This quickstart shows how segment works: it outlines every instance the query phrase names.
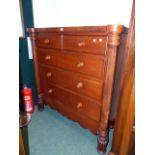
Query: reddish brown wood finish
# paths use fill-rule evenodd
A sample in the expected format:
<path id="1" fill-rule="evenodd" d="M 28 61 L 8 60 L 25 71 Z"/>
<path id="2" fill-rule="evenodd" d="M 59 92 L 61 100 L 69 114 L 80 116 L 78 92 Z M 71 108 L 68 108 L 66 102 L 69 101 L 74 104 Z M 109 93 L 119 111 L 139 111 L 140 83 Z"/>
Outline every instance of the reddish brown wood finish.
<path id="1" fill-rule="evenodd" d="M 135 129 L 133 128 L 130 134 L 129 143 L 127 150 L 127 155 L 135 155 Z"/>
<path id="2" fill-rule="evenodd" d="M 110 152 L 109 151 L 108 155 L 116 155 L 114 153 Z"/>
<path id="3" fill-rule="evenodd" d="M 69 35 L 60 35 L 56 34 L 52 36 L 45 35 L 47 36 L 43 36 L 41 35 L 36 39 L 36 43 L 38 47 L 48 48 L 57 49 L 68 50 L 72 50 L 77 52 L 99 54 L 104 54 L 104 53 L 106 46 L 106 37 L 104 36 L 88 36 L 78 35 L 74 36 L 67 34 Z"/>
<path id="4" fill-rule="evenodd" d="M 36 39 L 36 43 L 37 47 L 45 48 L 49 49 L 48 48 L 50 49 L 51 48 L 57 49 L 61 49 L 63 47 L 61 41 L 61 35 L 56 34 L 58 35 L 46 36 L 38 36 Z"/>
<path id="5" fill-rule="evenodd" d="M 101 35 L 106 36 L 107 32 L 107 26 L 81 26 L 79 27 L 61 27 L 45 28 L 29 28 L 26 30 L 30 33 L 37 33 L 38 35 L 45 36 L 53 34 L 69 34 L 73 35 L 73 31 L 74 33 L 74 35 Z M 117 25 L 116 26 L 117 28 Z"/>
<path id="6" fill-rule="evenodd" d="M 42 82 L 42 87 L 44 94 L 45 94 L 51 98 L 51 101 L 54 98 L 61 102 L 72 110 L 72 109 L 79 112 L 84 115 L 99 122 L 100 118 L 100 109 L 101 105 L 100 102 L 96 102 L 96 101 L 89 99 L 91 98 L 86 98 L 77 94 L 74 92 L 72 92 L 63 88 L 57 87 L 56 86 L 51 84 L 47 84 L 47 82 L 43 81 Z"/>
<path id="7" fill-rule="evenodd" d="M 53 66 L 61 68 L 67 70 L 69 70 L 77 72 L 98 78 L 100 78 L 100 80 L 103 76 L 104 58 L 104 56 L 99 56 L 87 54 L 79 54 L 71 52 L 62 52 L 58 50 L 53 50 L 39 49 L 38 52 L 38 61 L 45 64 L 49 65 L 53 65 Z M 50 56 L 50 58 L 49 60 L 45 59 L 49 56 Z"/>
<path id="8" fill-rule="evenodd" d="M 108 140 L 108 123 L 113 86 L 115 66 L 117 54 L 117 48 L 119 44 L 120 35 L 123 31 L 123 26 L 119 25 L 111 25 L 107 26 L 81 27 L 52 28 L 27 29 L 31 35 L 33 41 L 33 46 L 36 75 L 36 80 L 39 94 L 43 94 L 46 104 L 71 119 L 78 122 L 82 126 L 88 129 L 94 133 L 98 133 L 98 151 L 101 153 L 105 152 Z"/>
<path id="9" fill-rule="evenodd" d="M 97 80 L 94 80 L 90 78 L 84 77 L 86 76 L 80 75 L 75 73 L 62 70 L 57 69 L 52 67 L 44 67 L 40 65 L 40 78 L 41 76 L 44 80 L 49 81 L 54 84 L 76 92 L 81 94 L 92 98 L 100 101 L 101 99 L 102 93 L 102 85 L 101 81 Z M 51 76 L 48 76 L 49 73 L 51 73 Z"/>
<path id="10" fill-rule="evenodd" d="M 64 36 L 64 43 L 63 48 L 67 50 L 73 50 L 77 52 L 83 52 L 95 54 L 104 54 L 106 47 L 106 37 L 100 36 L 75 36 L 77 37 L 73 36 L 66 36 L 68 35 Z"/>
<path id="11" fill-rule="evenodd" d="M 135 7 L 135 1 L 133 1 L 132 13 L 130 22 L 129 33 L 127 39 L 126 49 L 125 54 L 123 65 L 123 74 L 121 82 L 121 89 L 119 101 L 119 106 L 116 119 L 116 125 L 115 125 L 113 138 L 112 151 L 114 153 L 117 155 L 134 155 L 134 129 L 133 129 L 135 113 L 135 100 L 134 102 L 135 96 L 135 28 L 135 15 L 134 11 Z"/>
<path id="12" fill-rule="evenodd" d="M 113 90 L 112 100 L 111 102 L 110 119 L 110 123 L 109 121 L 110 128 L 113 128 L 115 124 L 115 120 L 117 112 L 119 100 L 121 85 L 122 71 L 124 58 L 125 52 L 126 42 L 128 31 L 128 29 L 126 28 L 124 28 L 124 32 L 121 34 L 120 39 L 120 46 L 118 48 L 116 63 L 115 74 Z"/>
<path id="13" fill-rule="evenodd" d="M 25 155 L 25 151 L 24 147 L 23 140 L 21 132 L 21 129 L 19 129 L 19 155 Z"/>
<path id="14" fill-rule="evenodd" d="M 83 115 L 76 110 L 72 109 L 71 109 L 67 107 L 61 102 L 55 99 L 50 100 L 52 99 L 48 96 L 45 96 L 46 100 L 46 101 L 51 108 L 55 109 L 61 113 L 62 114 L 66 116 L 70 119 L 77 122 L 81 122 L 79 123 L 82 127 L 87 128 L 94 134 L 96 135 L 98 128 L 98 122 L 94 120 L 89 118 L 90 117 L 86 117 L 86 115 Z"/>

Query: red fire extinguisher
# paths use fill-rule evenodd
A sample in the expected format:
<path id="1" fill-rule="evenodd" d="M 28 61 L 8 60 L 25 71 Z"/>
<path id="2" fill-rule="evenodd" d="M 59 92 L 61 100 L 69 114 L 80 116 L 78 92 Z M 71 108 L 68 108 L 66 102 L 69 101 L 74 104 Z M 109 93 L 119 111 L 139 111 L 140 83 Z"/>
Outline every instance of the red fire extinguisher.
<path id="1" fill-rule="evenodd" d="M 25 84 L 21 92 L 23 97 L 24 109 L 25 113 L 30 113 L 31 115 L 34 111 L 34 105 L 32 95 L 32 89 L 27 87 Z"/>

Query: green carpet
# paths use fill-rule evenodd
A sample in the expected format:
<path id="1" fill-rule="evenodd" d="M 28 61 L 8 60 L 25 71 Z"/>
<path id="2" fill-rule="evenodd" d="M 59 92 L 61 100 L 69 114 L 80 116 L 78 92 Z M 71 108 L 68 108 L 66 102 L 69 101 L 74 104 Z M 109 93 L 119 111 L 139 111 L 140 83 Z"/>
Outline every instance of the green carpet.
<path id="1" fill-rule="evenodd" d="M 97 144 L 96 143 L 96 136 L 95 136 L 86 129 L 82 128 L 79 124 L 68 119 L 60 114 L 54 110 L 50 109 L 49 107 L 45 107 L 45 109 L 43 112 L 39 112 L 36 107 L 35 110 L 36 111 L 32 114 L 32 118 L 31 122 L 28 127 L 29 137 L 29 141 L 30 155 L 98 155 L 96 148 Z M 109 152 L 111 144 L 111 141 L 113 132 L 111 129 L 109 136 L 110 138 L 108 147 L 107 152 Z"/>

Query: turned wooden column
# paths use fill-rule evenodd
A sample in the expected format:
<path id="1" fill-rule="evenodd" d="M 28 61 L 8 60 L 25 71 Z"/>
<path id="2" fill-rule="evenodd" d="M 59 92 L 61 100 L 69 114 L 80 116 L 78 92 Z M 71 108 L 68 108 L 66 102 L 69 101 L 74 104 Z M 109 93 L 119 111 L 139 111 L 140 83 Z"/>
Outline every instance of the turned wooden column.
<path id="1" fill-rule="evenodd" d="M 107 26 L 107 45 L 106 54 L 107 59 L 105 65 L 105 80 L 103 89 L 102 108 L 100 121 L 100 125 L 98 131 L 98 137 L 97 139 L 98 145 L 97 149 L 99 153 L 105 153 L 108 142 L 109 133 L 108 126 L 109 114 L 110 110 L 110 106 L 112 95 L 113 84 L 114 78 L 115 67 L 117 52 L 117 46 L 119 46 L 120 42 L 119 43 L 120 35 L 120 34 L 123 30 L 123 26 L 121 25 L 111 25 Z"/>
<path id="2" fill-rule="evenodd" d="M 35 39 L 36 41 L 35 32 L 33 31 L 34 30 L 30 28 L 26 30 L 30 33 L 30 37 L 32 45 L 33 57 L 34 57 L 33 61 L 34 59 L 35 74 L 36 84 L 37 90 L 37 94 L 38 100 L 37 98 L 38 102 L 38 109 L 39 111 L 43 111 L 44 109 L 43 94 L 41 91 L 39 73 L 38 62 L 36 48 L 37 48 L 36 45 Z"/>

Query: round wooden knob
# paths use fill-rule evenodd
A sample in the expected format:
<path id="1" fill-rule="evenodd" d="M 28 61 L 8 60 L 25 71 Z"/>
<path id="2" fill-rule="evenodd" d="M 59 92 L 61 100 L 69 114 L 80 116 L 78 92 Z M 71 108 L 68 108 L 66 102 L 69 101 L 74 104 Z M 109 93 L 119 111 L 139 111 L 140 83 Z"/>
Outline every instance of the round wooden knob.
<path id="1" fill-rule="evenodd" d="M 77 105 L 78 110 L 79 108 L 83 108 L 81 107 L 83 106 L 81 102 L 80 101 Z"/>
<path id="2" fill-rule="evenodd" d="M 49 39 L 45 39 L 44 42 L 46 44 L 50 43 L 49 42 Z"/>
<path id="3" fill-rule="evenodd" d="M 80 42 L 79 41 L 78 46 L 81 47 L 85 46 L 85 43 L 84 42 Z"/>
<path id="4" fill-rule="evenodd" d="M 47 77 L 51 77 L 52 75 L 52 73 L 51 72 L 47 72 Z"/>
<path id="5" fill-rule="evenodd" d="M 82 82 L 78 82 L 77 87 L 79 89 L 83 87 L 83 83 Z"/>
<path id="6" fill-rule="evenodd" d="M 99 42 L 102 42 L 104 40 L 101 38 L 99 38 Z"/>
<path id="7" fill-rule="evenodd" d="M 80 68 L 84 66 L 84 63 L 83 62 L 79 62 L 77 65 L 77 68 Z"/>
<path id="8" fill-rule="evenodd" d="M 50 60 L 51 58 L 51 56 L 47 55 L 45 58 L 45 60 Z"/>
<path id="9" fill-rule="evenodd" d="M 48 92 L 50 94 L 54 91 L 51 89 L 49 89 Z"/>
<path id="10" fill-rule="evenodd" d="M 94 44 L 97 40 L 95 39 L 93 39 Z"/>

